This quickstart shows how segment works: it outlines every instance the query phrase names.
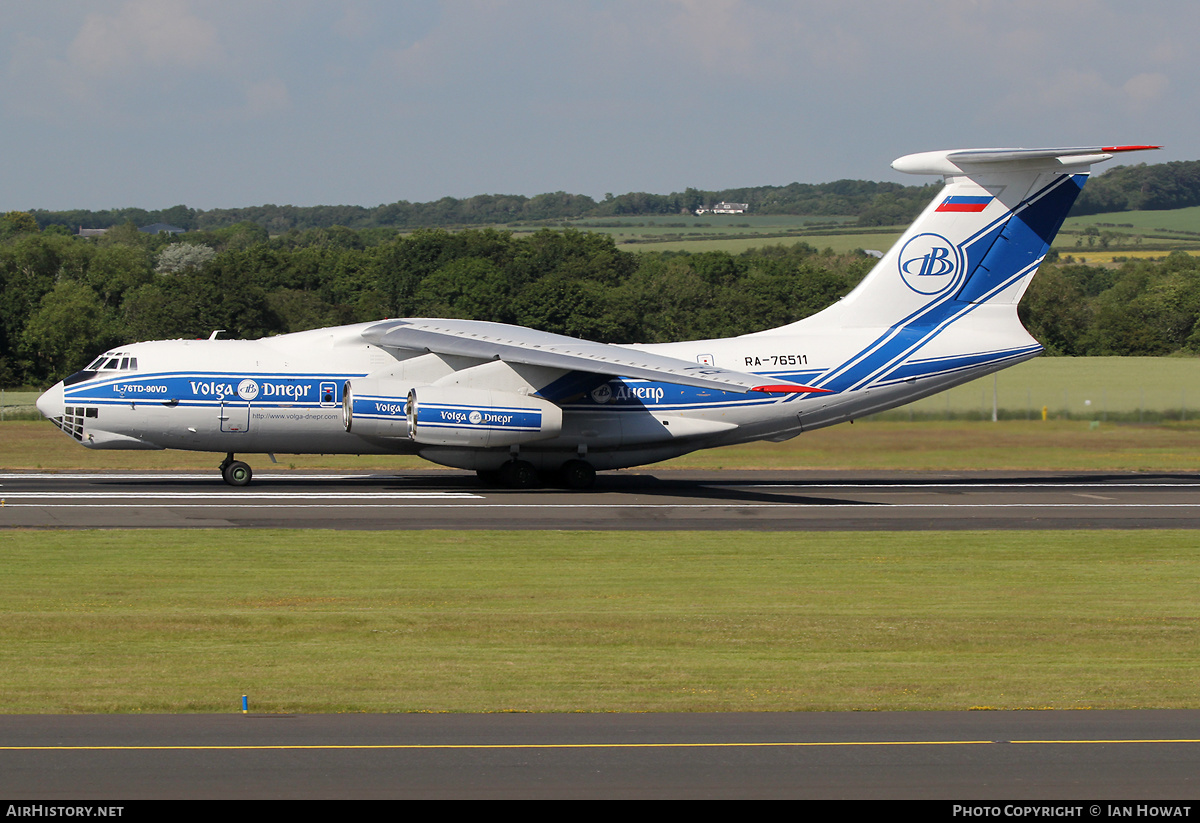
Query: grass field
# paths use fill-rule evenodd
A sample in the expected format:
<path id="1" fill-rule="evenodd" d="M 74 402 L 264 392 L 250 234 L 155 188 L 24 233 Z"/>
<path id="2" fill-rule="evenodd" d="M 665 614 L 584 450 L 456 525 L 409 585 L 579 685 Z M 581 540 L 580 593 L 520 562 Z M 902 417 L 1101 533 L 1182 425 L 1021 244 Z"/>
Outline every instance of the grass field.
<path id="1" fill-rule="evenodd" d="M 809 432 L 783 443 L 757 443 L 700 451 L 637 471 L 668 471 L 672 469 L 753 469 L 956 470 L 1001 469 L 1019 471 L 1063 470 L 1082 471 L 1200 471 L 1200 421 L 1154 425 L 1101 424 L 1093 428 L 1089 421 L 1003 421 L 999 422 L 961 421 L 861 422 Z M 195 469 L 215 472 L 222 455 L 198 452 L 167 451 L 95 451 L 80 446 L 47 422 L 6 422 L 0 429 L 0 470 L 146 470 Z M 259 471 L 283 471 L 312 469 L 402 471 L 406 472 L 438 468 L 415 456 L 281 455 L 277 466 L 262 455 L 239 455 Z"/>
<path id="2" fill-rule="evenodd" d="M 896 238 L 903 227 L 876 229 L 859 229 L 854 224 L 856 218 L 840 216 L 766 215 L 750 214 L 746 215 L 635 215 L 606 218 L 590 218 L 551 224 L 513 224 L 492 226 L 498 230 L 523 235 L 545 228 L 557 229 L 567 227 L 611 236 L 620 248 L 629 251 L 704 251 L 723 250 L 736 253 L 747 249 L 778 244 L 788 245 L 802 241 L 821 249 L 831 247 L 840 252 L 862 248 L 887 248 Z M 881 234 L 882 239 L 868 239 Z"/>
<path id="3" fill-rule="evenodd" d="M 681 251 L 695 253 L 710 251 L 724 251 L 734 255 L 768 245 L 804 242 L 820 250 L 831 249 L 837 253 L 848 253 L 861 249 L 885 252 L 901 237 L 901 229 L 858 234 L 849 232 L 834 234 L 811 233 L 802 236 L 765 239 L 752 237 L 715 239 L 669 239 L 651 243 L 625 244 L 618 238 L 618 246 L 627 251 Z M 1076 234 L 1066 233 L 1059 236 L 1053 247 L 1064 256 L 1070 255 L 1077 261 L 1098 265 L 1112 264 L 1115 258 L 1162 258 L 1174 250 L 1186 251 L 1192 254 L 1200 254 L 1200 240 L 1147 241 L 1140 245 L 1114 245 L 1106 249 L 1099 246 L 1076 245 Z"/>
<path id="4" fill-rule="evenodd" d="M 783 444 L 759 443 L 697 452 L 651 467 L 706 469 L 827 469 L 925 471 L 976 471 L 982 469 L 1021 471 L 1200 471 L 1200 424 L 1145 426 L 1107 424 L 1094 429 L 1086 422 L 1066 421 L 1033 422 L 1005 421 L 995 422 L 864 422 L 806 433 Z"/>
<path id="5" fill-rule="evenodd" d="M 618 238 L 658 240 L 665 235 L 683 235 L 692 237 L 743 235 L 773 235 L 794 232 L 807 232 L 831 227 L 844 228 L 854 231 L 856 218 L 843 216 L 766 215 L 747 214 L 743 215 L 645 215 L 605 218 L 589 218 L 571 221 L 570 225 L 582 230 L 610 234 Z"/>
<path id="6" fill-rule="evenodd" d="M 901 228 L 858 229 L 852 225 L 853 218 L 821 218 L 781 215 L 733 215 L 726 217 L 715 216 L 648 219 L 634 218 L 627 220 L 581 221 L 580 229 L 610 234 L 621 248 L 628 251 L 677 251 L 698 252 L 720 250 L 735 254 L 763 246 L 804 242 L 820 250 L 831 249 L 839 253 L 847 253 L 861 248 L 887 250 L 900 235 Z M 830 227 L 829 222 L 851 224 L 845 227 Z"/>
<path id="7" fill-rule="evenodd" d="M 667 240 L 651 243 L 625 244 L 618 239 L 618 246 L 627 251 L 679 251 L 695 253 L 710 251 L 724 251 L 735 255 L 751 249 L 780 244 L 789 245 L 798 242 L 804 242 L 820 250 L 831 249 L 837 253 L 847 253 L 862 249 L 869 249 L 884 252 L 901 236 L 899 230 L 879 233 L 865 234 L 846 233 L 833 235 L 813 234 L 796 237 L 753 237 L 718 239 Z"/>
<path id="8" fill-rule="evenodd" d="M 1200 702 L 1194 662 L 1200 624 L 1200 558 L 1192 532 L 839 533 L 758 535 L 753 533 L 364 533 L 189 531 L 139 534 L 135 542 L 120 532 L 10 532 L 4 535 L 5 574 L 0 577 L 0 712 L 234 712 L 245 693 L 253 710 L 267 712 L 412 711 L 694 711 L 1196 707 Z"/>
<path id="9" fill-rule="evenodd" d="M 908 415 L 992 417 L 993 387 L 1000 415 L 1020 419 L 1040 419 L 1044 406 L 1051 417 L 1105 421 L 1119 418 L 1132 422 L 1161 419 L 1200 419 L 1200 357 L 1104 357 L 1070 358 L 1039 357 L 1000 372 L 914 403 L 888 414 L 903 417 Z"/>
<path id="10" fill-rule="evenodd" d="M 40 392 L 32 391 L 11 391 L 5 390 L 0 392 L 0 421 L 6 421 L 16 419 L 40 419 L 35 403 Z"/>
<path id="11" fill-rule="evenodd" d="M 860 249 L 887 250 L 899 238 L 905 226 L 859 229 L 853 225 L 855 218 L 836 218 L 750 214 L 723 216 L 649 216 L 577 221 L 581 230 L 610 234 L 622 249 L 633 251 L 724 251 L 735 254 L 766 245 L 804 241 L 814 247 L 844 253 Z M 1175 210 L 1113 213 L 1068 218 L 1053 248 L 1093 264 L 1111 264 L 1113 256 L 1161 257 L 1176 249 L 1200 254 L 1200 207 Z M 1114 238 L 1109 249 L 1089 244 L 1084 232 L 1090 227 L 1127 236 Z M 829 220 L 844 224 L 832 230 L 822 225 Z M 1142 235 L 1140 243 L 1132 238 Z"/>
<path id="12" fill-rule="evenodd" d="M 1077 248 L 1063 248 L 1059 249 L 1062 253 L 1061 262 L 1076 262 L 1090 265 L 1111 267 L 1116 266 L 1127 260 L 1160 260 L 1171 252 L 1160 250 L 1147 250 L 1143 249 L 1133 250 L 1124 248 L 1109 250 L 1081 250 Z M 1200 246 L 1195 249 L 1182 249 L 1193 256 L 1200 255 Z"/>
<path id="13" fill-rule="evenodd" d="M 1100 214 L 1068 218 L 1064 224 L 1064 231 L 1079 231 L 1094 225 L 1097 229 L 1133 234 L 1158 233 L 1163 232 L 1172 233 L 1181 232 L 1185 235 L 1200 233 L 1200 207 L 1191 207 L 1173 210 L 1121 212 Z M 1200 234 L 1195 239 L 1200 241 Z"/>

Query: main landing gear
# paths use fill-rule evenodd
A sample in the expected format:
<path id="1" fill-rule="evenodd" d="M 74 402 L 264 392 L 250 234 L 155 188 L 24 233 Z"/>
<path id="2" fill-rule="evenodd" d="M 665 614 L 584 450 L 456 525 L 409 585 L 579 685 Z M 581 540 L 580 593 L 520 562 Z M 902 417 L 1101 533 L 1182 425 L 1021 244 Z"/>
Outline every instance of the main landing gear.
<path id="1" fill-rule="evenodd" d="M 246 463 L 234 459 L 234 455 L 231 451 L 219 467 L 223 478 L 226 483 L 233 486 L 244 486 L 250 483 L 253 474 L 250 466 Z"/>
<path id="2" fill-rule="evenodd" d="M 586 461 L 581 459 L 572 459 L 563 464 L 559 471 L 559 479 L 566 488 L 576 490 L 585 490 L 593 487 L 596 479 L 596 472 L 594 467 Z"/>
<path id="3" fill-rule="evenodd" d="M 532 463 L 517 458 L 504 463 L 498 470 L 478 470 L 477 474 L 482 482 L 489 485 L 496 485 L 514 489 L 529 489 L 544 485 L 553 485 L 575 490 L 583 490 L 593 488 L 596 478 L 596 472 L 593 466 L 585 460 L 579 459 L 568 460 L 555 472 L 539 472 Z"/>

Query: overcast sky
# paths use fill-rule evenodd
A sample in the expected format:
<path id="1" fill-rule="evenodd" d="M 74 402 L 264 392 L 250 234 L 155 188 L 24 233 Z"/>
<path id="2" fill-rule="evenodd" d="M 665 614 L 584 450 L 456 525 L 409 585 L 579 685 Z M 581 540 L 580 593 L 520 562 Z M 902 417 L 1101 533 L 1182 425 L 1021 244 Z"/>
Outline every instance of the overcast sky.
<path id="1" fill-rule="evenodd" d="M 659 192 L 855 178 L 923 182 L 891 172 L 888 163 L 904 153 L 942 148 L 1165 143 L 1148 161 L 1200 159 L 1200 3 L 1175 0 L 657 0 L 0 0 L 0 209 L 227 207 L 264 204 L 376 204 L 497 193 L 533 194 L 561 190 L 602 198 L 606 192 Z"/>

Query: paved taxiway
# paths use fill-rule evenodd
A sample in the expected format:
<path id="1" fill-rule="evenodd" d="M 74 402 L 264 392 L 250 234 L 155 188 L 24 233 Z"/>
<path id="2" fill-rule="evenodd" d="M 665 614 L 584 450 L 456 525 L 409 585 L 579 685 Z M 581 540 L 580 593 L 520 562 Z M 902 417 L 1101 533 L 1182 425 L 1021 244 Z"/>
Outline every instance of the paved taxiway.
<path id="1" fill-rule="evenodd" d="M 1200 528 L 1200 476 L 1187 474 L 1049 473 L 906 473 L 743 471 L 634 471 L 603 474 L 592 491 L 485 489 L 471 473 L 425 470 L 406 474 L 319 474 L 263 470 L 247 488 L 228 487 L 213 473 L 7 473 L 0 476 L 0 527 L 68 528 L 155 527 L 280 527 L 362 529 L 454 528 L 763 530 L 1097 528 Z"/>
<path id="2" fill-rule="evenodd" d="M 363 715 L 266 716 L 0 716 L 0 796 L 44 801 L 57 799 L 442 797 L 621 798 L 931 798 L 1000 801 L 1047 799 L 1093 801 L 1195 798 L 1200 791 L 1200 711 L 1048 711 L 1040 712 L 912 712 L 890 713 Z"/>

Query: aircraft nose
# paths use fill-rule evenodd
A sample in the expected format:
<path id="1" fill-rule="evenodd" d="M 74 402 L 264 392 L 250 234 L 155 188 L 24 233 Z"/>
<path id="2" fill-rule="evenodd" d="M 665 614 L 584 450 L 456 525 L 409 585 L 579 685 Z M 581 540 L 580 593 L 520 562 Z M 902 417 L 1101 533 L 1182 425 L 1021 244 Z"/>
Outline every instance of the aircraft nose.
<path id="1" fill-rule="evenodd" d="M 35 407 L 48 419 L 62 418 L 65 410 L 64 384 L 59 382 L 38 397 Z"/>

